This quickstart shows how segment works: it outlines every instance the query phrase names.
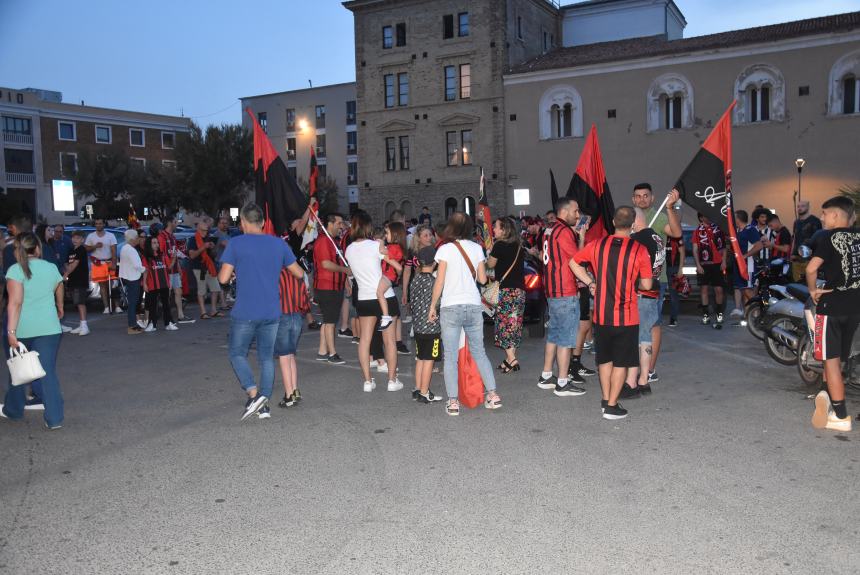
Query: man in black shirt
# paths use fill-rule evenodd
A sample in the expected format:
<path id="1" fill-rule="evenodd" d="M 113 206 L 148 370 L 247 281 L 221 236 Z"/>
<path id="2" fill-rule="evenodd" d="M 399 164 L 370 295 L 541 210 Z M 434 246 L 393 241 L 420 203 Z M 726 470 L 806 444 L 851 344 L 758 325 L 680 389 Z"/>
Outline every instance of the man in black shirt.
<path id="1" fill-rule="evenodd" d="M 793 263 L 792 268 L 792 276 L 795 281 L 800 281 L 808 261 L 800 256 L 800 247 L 806 242 L 811 239 L 816 232 L 822 229 L 822 224 L 820 219 L 809 213 L 810 205 L 809 201 L 797 201 L 797 218 L 794 223 L 793 230 L 794 242 L 791 257 Z"/>
<path id="2" fill-rule="evenodd" d="M 845 403 L 845 394 L 841 363 L 851 356 L 853 339 L 860 323 L 860 230 L 851 227 L 855 222 L 856 216 L 854 202 L 846 196 L 838 196 L 824 202 L 822 219 L 824 230 L 813 237 L 812 244 L 813 255 L 806 269 L 807 284 L 813 301 L 816 305 L 814 349 L 816 359 L 824 362 L 824 371 L 828 392 L 822 391 L 815 397 L 815 409 L 812 419 L 813 427 L 850 432 L 852 425 Z M 816 281 L 820 270 L 826 283 L 823 288 L 817 288 Z"/>
<path id="3" fill-rule="evenodd" d="M 73 248 L 68 255 L 66 272 L 63 277 L 67 284 L 67 291 L 71 293 L 73 304 L 77 306 L 79 313 L 80 325 L 69 333 L 84 336 L 90 333 L 87 322 L 87 310 L 86 306 L 88 294 L 89 278 L 89 264 L 87 252 L 84 246 L 85 234 L 80 231 L 75 231 L 72 235 L 72 242 Z"/>

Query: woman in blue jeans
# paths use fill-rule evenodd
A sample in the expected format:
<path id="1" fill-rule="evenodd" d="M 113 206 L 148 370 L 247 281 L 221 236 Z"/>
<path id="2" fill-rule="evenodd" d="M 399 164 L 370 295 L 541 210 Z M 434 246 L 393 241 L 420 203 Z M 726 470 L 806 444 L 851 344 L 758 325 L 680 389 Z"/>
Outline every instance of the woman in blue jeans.
<path id="1" fill-rule="evenodd" d="M 485 350 L 483 339 L 483 320 L 481 298 L 476 282 L 486 283 L 485 255 L 481 246 L 470 240 L 473 230 L 471 218 L 464 213 L 456 212 L 449 218 L 444 234 L 446 242 L 437 250 L 435 259 L 438 264 L 437 276 L 433 290 L 429 316 L 431 322 L 436 320 L 437 303 L 441 305 L 439 316 L 445 358 L 444 367 L 444 376 L 448 400 L 446 404 L 447 414 L 454 416 L 459 415 L 458 384 L 458 360 L 460 334 L 465 332 L 468 347 L 481 375 L 486 390 L 484 406 L 488 409 L 498 409 L 502 404 L 497 393 L 493 371 Z"/>
<path id="2" fill-rule="evenodd" d="M 60 429 L 64 419 L 63 400 L 56 371 L 56 361 L 61 335 L 60 320 L 63 316 L 63 301 L 64 291 L 62 279 L 55 265 L 41 259 L 41 244 L 36 235 L 26 231 L 15 238 L 15 250 L 17 263 L 10 268 L 6 275 L 8 295 L 8 339 L 10 347 L 17 347 L 22 342 L 28 350 L 38 352 L 40 362 L 47 375 L 32 383 L 34 392 L 42 398 L 45 407 L 44 418 L 48 429 Z M 10 385 L 6 393 L 5 402 L 0 411 L 3 417 L 15 420 L 23 418 L 26 399 L 26 385 L 14 386 Z"/>

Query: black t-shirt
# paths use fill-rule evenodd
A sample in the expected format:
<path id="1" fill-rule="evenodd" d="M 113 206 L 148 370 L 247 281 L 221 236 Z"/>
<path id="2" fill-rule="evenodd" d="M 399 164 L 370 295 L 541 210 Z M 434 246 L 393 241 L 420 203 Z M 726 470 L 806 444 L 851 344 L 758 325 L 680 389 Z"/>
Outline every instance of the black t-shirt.
<path id="1" fill-rule="evenodd" d="M 204 242 L 210 242 L 217 247 L 206 250 L 213 262 L 216 260 L 218 239 L 211 236 L 204 237 Z M 202 253 L 195 258 L 191 258 L 189 253 L 190 265 L 192 270 L 198 270 L 203 269 L 203 262 Z M 186 247 L 189 252 L 198 249 L 195 235 L 189 238 L 186 243 Z"/>
<path id="2" fill-rule="evenodd" d="M 75 262 L 79 262 L 77 266 L 68 276 L 68 286 L 71 288 L 84 288 L 88 287 L 89 279 L 89 262 L 87 253 L 83 244 L 70 252 L 67 264 L 71 265 Z"/>
<path id="3" fill-rule="evenodd" d="M 652 267 L 653 281 L 651 290 L 640 292 L 644 295 L 655 298 L 659 296 L 659 281 L 666 258 L 666 251 L 664 245 L 663 237 L 651 228 L 645 228 L 629 236 L 634 240 L 644 246 L 648 252 Z"/>
<path id="4" fill-rule="evenodd" d="M 821 221 L 815 215 L 810 215 L 803 219 L 796 220 L 794 226 L 794 234 L 795 238 L 794 255 L 799 254 L 799 249 L 806 241 L 811 239 L 816 232 L 822 229 Z"/>
<path id="5" fill-rule="evenodd" d="M 524 289 L 524 284 L 523 265 L 525 254 L 525 249 L 521 248 L 517 257 L 517 250 L 520 245 L 518 241 L 510 242 L 497 241 L 493 245 L 490 256 L 496 258 L 497 262 L 495 266 L 495 278 L 500 281 L 500 288 L 517 289 Z M 502 282 L 502 278 L 509 268 L 512 270 Z M 513 261 L 516 256 L 516 262 Z M 513 268 L 510 267 L 513 262 Z"/>
<path id="6" fill-rule="evenodd" d="M 815 233 L 811 241 L 814 256 L 824 260 L 820 270 L 826 283 L 825 288 L 835 290 L 821 296 L 816 311 L 821 315 L 836 316 L 860 314 L 860 230 L 853 228 L 838 228 Z"/>

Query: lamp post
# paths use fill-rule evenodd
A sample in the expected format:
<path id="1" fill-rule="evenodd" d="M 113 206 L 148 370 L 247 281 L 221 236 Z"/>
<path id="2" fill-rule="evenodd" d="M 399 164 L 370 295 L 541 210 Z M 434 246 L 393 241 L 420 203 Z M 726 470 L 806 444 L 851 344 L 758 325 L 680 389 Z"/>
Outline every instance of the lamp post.
<path id="1" fill-rule="evenodd" d="M 798 178 L 797 201 L 801 201 L 801 180 L 802 170 L 805 165 L 805 160 L 802 158 L 797 158 L 795 163 L 797 170 Z"/>

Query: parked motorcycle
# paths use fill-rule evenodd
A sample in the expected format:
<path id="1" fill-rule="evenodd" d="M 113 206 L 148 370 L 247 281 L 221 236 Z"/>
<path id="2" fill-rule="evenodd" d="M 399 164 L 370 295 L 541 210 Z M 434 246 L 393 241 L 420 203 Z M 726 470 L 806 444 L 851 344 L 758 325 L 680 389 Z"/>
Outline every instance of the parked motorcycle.
<path id="1" fill-rule="evenodd" d="M 776 302 L 786 298 L 785 284 L 789 283 L 788 274 L 791 265 L 783 259 L 776 259 L 758 272 L 756 280 L 756 293 L 746 304 L 744 317 L 749 332 L 759 340 L 765 340 L 767 336 L 763 322 L 764 317 L 769 307 Z"/>
<path id="2" fill-rule="evenodd" d="M 814 358 L 814 314 L 813 310 L 808 310 L 804 331 L 798 343 L 796 362 L 798 372 L 802 381 L 809 386 L 824 387 L 823 376 L 824 371 L 823 362 Z M 842 361 L 842 372 L 845 385 L 860 389 L 860 330 L 858 330 L 853 338 L 851 355 Z"/>
<path id="3" fill-rule="evenodd" d="M 785 292 L 787 297 L 774 303 L 768 307 L 762 320 L 763 328 L 766 334 L 764 342 L 766 350 L 773 360 L 787 366 L 796 364 L 796 356 L 800 339 L 807 329 L 804 311 L 805 304 L 809 298 L 809 291 L 805 285 L 793 283 L 785 285 Z"/>

